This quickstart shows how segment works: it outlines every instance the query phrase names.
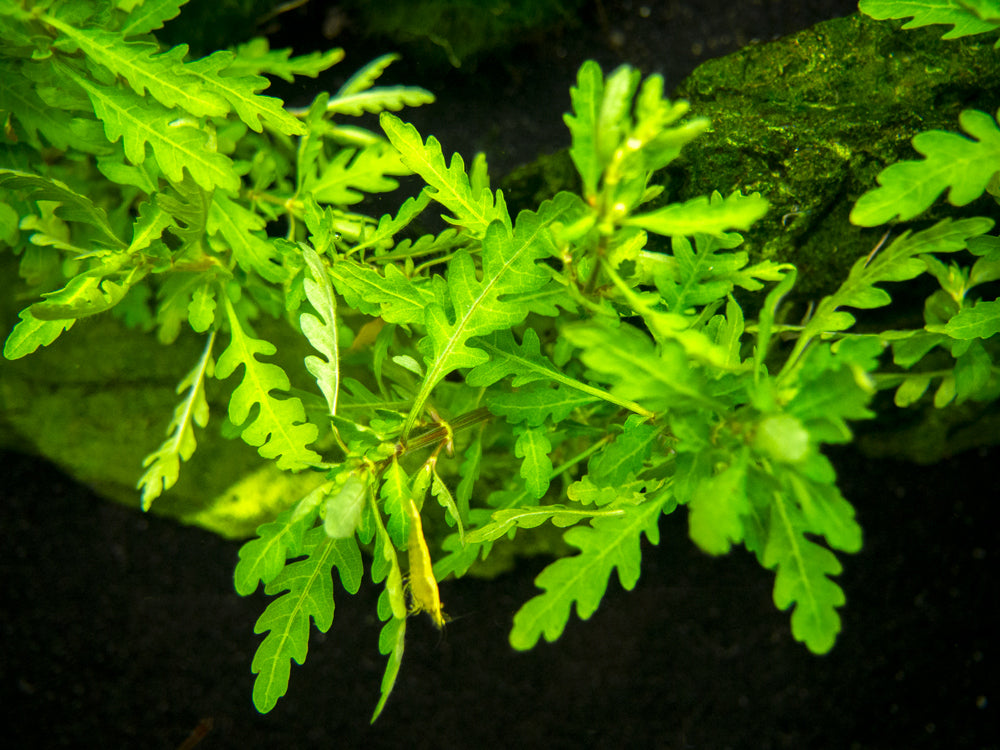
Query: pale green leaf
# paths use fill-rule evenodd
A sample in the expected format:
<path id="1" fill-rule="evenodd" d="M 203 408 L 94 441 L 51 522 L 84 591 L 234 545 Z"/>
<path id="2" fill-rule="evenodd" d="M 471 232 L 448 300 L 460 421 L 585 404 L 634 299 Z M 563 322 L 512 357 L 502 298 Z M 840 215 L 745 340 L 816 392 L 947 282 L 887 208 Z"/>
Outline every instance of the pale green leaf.
<path id="1" fill-rule="evenodd" d="M 636 226 L 666 236 L 682 235 L 689 236 L 699 233 L 717 235 L 733 229 L 746 230 L 756 221 L 765 215 L 768 209 L 768 202 L 758 194 L 744 196 L 738 191 L 723 199 L 717 192 L 711 198 L 702 196 L 681 203 L 671 204 L 647 213 L 629 216 L 624 223 L 631 226 Z"/>
<path id="2" fill-rule="evenodd" d="M 304 360 L 305 366 L 315 379 L 327 403 L 330 415 L 336 415 L 339 389 L 340 363 L 337 303 L 326 265 L 313 248 L 303 247 L 303 255 L 312 278 L 304 278 L 304 288 L 307 298 L 320 317 L 307 312 L 300 314 L 300 325 L 303 333 L 310 343 L 324 358 L 308 355 Z"/>

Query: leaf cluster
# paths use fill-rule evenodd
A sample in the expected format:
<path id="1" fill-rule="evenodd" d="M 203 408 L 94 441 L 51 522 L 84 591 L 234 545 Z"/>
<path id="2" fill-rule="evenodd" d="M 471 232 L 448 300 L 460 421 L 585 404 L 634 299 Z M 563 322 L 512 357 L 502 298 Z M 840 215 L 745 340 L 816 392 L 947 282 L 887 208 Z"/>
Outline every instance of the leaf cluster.
<path id="1" fill-rule="evenodd" d="M 624 66 L 606 75 L 594 61 L 583 64 L 571 92 L 570 153 L 584 186 L 512 216 L 501 190 L 492 189 L 484 157 L 467 163 L 390 112 L 431 100 L 419 88 L 374 86 L 392 55 L 371 62 L 334 94 L 322 93 L 305 109 L 292 111 L 262 94 L 268 76 L 314 75 L 340 59 L 340 51 L 298 58 L 255 42 L 190 61 L 185 47 L 162 49 L 151 34 L 180 9 L 180 2 L 0 2 L 0 31 L 12 41 L 0 54 L 10 85 L 0 93 L 8 133 L 0 176 L 0 218 L 14 217 L 0 238 L 20 259 L 20 275 L 35 297 L 6 341 L 4 356 L 17 359 L 52 343 L 82 317 L 108 312 L 170 344 L 183 333 L 205 337 L 204 352 L 178 386 L 181 400 L 139 483 L 145 508 L 173 485 L 209 420 L 207 382 L 232 378 L 224 427 L 282 470 L 313 473 L 318 483 L 242 546 L 233 583 L 244 596 L 261 586 L 273 598 L 254 629 L 265 636 L 253 661 L 255 706 L 269 712 L 286 692 L 292 664 L 307 656 L 310 621 L 324 633 L 334 617 L 333 568 L 350 594 L 367 574 L 379 586 L 380 652 L 389 658 L 374 718 L 383 710 L 401 666 L 407 617 L 425 611 L 439 627 L 447 620 L 440 583 L 524 541 L 558 535 L 563 553 L 536 578 L 539 592 L 515 614 L 509 642 L 519 650 L 559 637 L 572 618 L 594 614 L 614 572 L 625 590 L 638 584 L 644 543 L 658 543 L 660 518 L 684 506 L 692 542 L 716 556 L 741 544 L 775 575 L 774 604 L 791 612 L 791 634 L 815 654 L 830 651 L 841 626 L 840 553 L 860 550 L 863 536 L 822 447 L 852 440 L 850 422 L 872 417 L 869 405 L 877 389 L 895 387 L 898 404 L 914 403 L 937 378 L 936 402 L 997 397 L 993 336 L 1000 328 L 996 302 L 969 293 L 1000 277 L 1000 247 L 988 219 L 949 220 L 899 236 L 855 263 L 844 283 L 797 325 L 786 323 L 783 301 L 796 280 L 795 267 L 773 261 L 751 262 L 741 236 L 769 207 L 762 195 L 714 194 L 651 208 L 662 190 L 653 177 L 709 125 L 663 95 L 663 80 Z M 938 136 L 920 142 L 926 162 L 888 170 L 852 215 L 861 224 L 917 215 L 946 188 L 956 206 L 996 187 L 996 122 L 981 113 L 963 116 L 963 128 L 978 140 Z M 891 303 L 885 285 L 927 273 L 939 279 L 920 330 L 860 332 L 855 314 Z M 262 315 L 283 319 L 315 352 L 287 371 L 271 360 L 277 348 L 254 331 Z M 374 220 L 351 209 L 365 194 L 392 189 L 410 171 L 424 183 L 395 213 Z M 449 228 L 436 235 L 408 236 L 409 224 L 427 210 L 438 212 Z M 339 122 L 362 112 L 377 112 L 384 137 Z M 920 364 L 936 346 L 954 357 L 954 368 L 935 372 Z M 740 300 L 759 292 L 764 297 L 757 320 L 746 320 Z M 965 251 L 977 258 L 969 269 L 939 259 Z"/>

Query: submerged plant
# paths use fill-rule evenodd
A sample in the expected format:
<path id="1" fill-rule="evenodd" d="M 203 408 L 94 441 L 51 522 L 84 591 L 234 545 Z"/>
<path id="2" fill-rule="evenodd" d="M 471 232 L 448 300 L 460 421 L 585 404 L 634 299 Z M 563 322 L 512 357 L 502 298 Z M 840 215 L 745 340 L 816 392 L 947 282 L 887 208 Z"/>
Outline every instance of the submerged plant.
<path id="1" fill-rule="evenodd" d="M 188 326 L 206 345 L 177 389 L 182 398 L 139 483 L 145 509 L 174 484 L 210 420 L 206 381 L 231 382 L 224 428 L 285 471 L 313 473 L 318 482 L 240 548 L 234 586 L 244 596 L 262 586 L 273 598 L 254 628 L 265 636 L 253 661 L 255 706 L 268 712 L 287 689 L 291 665 L 307 656 L 310 624 L 326 632 L 334 616 L 333 568 L 346 592 L 356 593 L 366 572 L 379 585 L 380 651 L 389 658 L 375 717 L 385 705 L 401 663 L 407 617 L 425 611 L 439 627 L 446 621 L 446 577 L 459 577 L 538 526 L 554 526 L 571 549 L 535 579 L 540 591 L 515 614 L 509 642 L 520 650 L 560 636 L 574 611 L 585 620 L 598 608 L 613 571 L 627 590 L 639 580 L 642 536 L 656 544 L 660 517 L 686 505 L 690 538 L 711 555 L 741 544 L 775 575 L 774 604 L 791 612 L 791 634 L 816 654 L 831 650 L 840 627 L 839 552 L 857 552 L 862 534 L 822 446 L 852 440 L 848 421 L 874 416 L 868 405 L 878 387 L 895 387 L 897 402 L 911 403 L 938 377 L 956 399 L 996 398 L 993 326 L 970 327 L 961 316 L 988 307 L 966 293 L 1000 267 L 989 218 L 947 220 L 898 238 L 854 264 L 846 280 L 798 326 L 782 321 L 782 302 L 797 277 L 792 265 L 770 261 L 751 264 L 739 234 L 768 210 L 764 197 L 737 192 L 651 207 L 663 191 L 652 178 L 709 124 L 663 96 L 663 80 L 623 66 L 606 76 L 594 61 L 581 66 L 566 121 L 582 186 L 511 217 L 502 192 L 491 188 L 485 160 L 444 159 L 441 144 L 387 111 L 431 100 L 422 89 L 374 87 L 390 57 L 380 58 L 300 113 L 260 93 L 270 75 L 313 75 L 339 61 L 340 51 L 302 57 L 271 51 L 259 41 L 190 61 L 183 46 L 161 52 L 151 35 L 182 3 L 0 2 L 5 87 L 0 92 L 6 135 L 0 172 L 2 238 L 20 257 L 20 275 L 42 298 L 24 309 L 3 350 L 12 360 L 51 344 L 81 318 L 110 310 L 128 325 L 148 328 L 169 344 Z M 932 272 L 955 300 L 953 276 L 935 254 L 969 249 L 981 256 L 962 283 L 958 310 L 932 295 L 934 316 L 922 330 L 856 333 L 852 312 L 890 304 L 882 284 Z M 277 347 L 255 332 L 253 321 L 264 315 L 285 321 L 316 350 L 291 377 L 271 359 Z M 395 189 L 397 176 L 413 172 L 425 187 L 377 222 L 350 210 L 367 193 Z M 880 372 L 882 351 L 891 345 L 897 364 L 906 367 L 940 344 L 957 359 L 941 372 Z M 433 205 L 447 226 L 437 234 L 412 237 L 406 230 Z M 340 123 L 340 118 L 377 111 L 385 137 Z M 756 321 L 743 316 L 749 295 L 763 296 Z M 310 394 L 290 388 L 304 373 L 316 386 Z M 863 198 L 854 218 L 879 223 L 869 213 Z"/>

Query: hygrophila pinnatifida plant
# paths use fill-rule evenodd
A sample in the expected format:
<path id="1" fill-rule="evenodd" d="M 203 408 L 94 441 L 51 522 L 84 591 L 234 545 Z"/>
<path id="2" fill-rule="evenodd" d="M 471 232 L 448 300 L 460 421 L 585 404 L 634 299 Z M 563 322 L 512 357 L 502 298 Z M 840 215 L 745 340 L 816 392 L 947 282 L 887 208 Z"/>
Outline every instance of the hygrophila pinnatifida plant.
<path id="1" fill-rule="evenodd" d="M 792 612 L 791 634 L 816 654 L 830 650 L 840 629 L 837 552 L 858 551 L 862 534 L 822 447 L 851 440 L 848 421 L 872 416 L 867 404 L 880 384 L 914 391 L 926 373 L 877 373 L 883 349 L 956 332 L 921 330 L 857 334 L 849 308 L 874 308 L 891 302 L 882 285 L 937 269 L 934 254 L 986 247 L 982 268 L 998 264 L 989 219 L 948 220 L 903 236 L 853 266 L 846 281 L 797 326 L 783 323 L 779 309 L 797 274 L 791 265 L 769 261 L 751 264 L 739 234 L 767 211 L 763 197 L 736 192 L 650 207 L 662 191 L 651 178 L 709 125 L 664 97 L 662 79 L 622 67 L 606 76 L 593 61 L 581 66 L 566 121 L 583 187 L 511 217 L 501 191 L 490 188 L 485 159 L 445 161 L 440 144 L 384 110 L 430 101 L 422 89 L 374 87 L 389 58 L 381 58 L 300 113 L 260 94 L 268 75 L 313 75 L 339 60 L 339 52 L 295 58 L 257 42 L 189 61 L 183 46 L 162 52 L 151 35 L 181 2 L 0 2 L 5 136 L 0 183 L 2 240 L 20 255 L 21 276 L 41 299 L 24 309 L 3 350 L 12 359 L 51 344 L 80 318 L 108 311 L 170 343 L 187 327 L 205 339 L 203 353 L 179 386 L 181 400 L 139 483 L 145 508 L 173 485 L 210 417 L 204 384 L 235 375 L 224 426 L 286 471 L 314 472 L 321 481 L 241 547 L 235 589 L 247 595 L 261 585 L 274 597 L 254 629 L 265 635 L 253 661 L 255 705 L 268 712 L 286 691 L 292 662 L 306 659 L 310 627 L 328 630 L 334 614 L 333 568 L 347 592 L 357 592 L 365 571 L 380 585 L 381 651 L 388 659 L 377 717 L 401 666 L 407 617 L 423 610 L 440 626 L 446 619 L 438 582 L 462 575 L 534 526 L 551 525 L 574 552 L 552 562 L 536 579 L 540 592 L 517 612 L 509 640 L 519 650 L 560 636 L 574 608 L 582 620 L 597 610 L 613 570 L 627 590 L 639 580 L 642 536 L 656 544 L 660 517 L 684 505 L 692 541 L 713 555 L 742 543 L 775 576 L 774 603 Z M 316 350 L 301 363 L 316 389 L 299 393 L 252 324 L 262 314 L 284 320 Z M 426 184 L 396 212 L 375 221 L 349 210 L 366 193 L 392 189 L 410 171 Z M 970 380 L 960 351 L 951 373 L 958 398 L 993 398 L 997 387 L 992 365 Z M 408 225 L 434 204 L 449 227 L 437 234 L 408 238 Z M 343 116 L 376 111 L 386 138 L 339 122 Z M 423 521 L 437 513 L 449 527 L 439 545 L 424 536 Z M 757 320 L 746 320 L 738 296 L 764 294 Z M 985 334 L 970 341 L 992 358 Z"/>

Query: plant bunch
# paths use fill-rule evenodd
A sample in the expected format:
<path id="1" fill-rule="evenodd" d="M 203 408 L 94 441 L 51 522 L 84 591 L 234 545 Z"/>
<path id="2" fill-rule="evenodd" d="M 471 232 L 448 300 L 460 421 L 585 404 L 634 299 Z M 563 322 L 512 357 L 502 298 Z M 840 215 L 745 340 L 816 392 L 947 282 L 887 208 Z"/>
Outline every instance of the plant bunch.
<path id="1" fill-rule="evenodd" d="M 574 611 L 585 620 L 598 608 L 613 571 L 627 590 L 639 580 L 642 537 L 656 544 L 660 517 L 686 505 L 690 538 L 711 555 L 742 545 L 775 575 L 774 604 L 791 612 L 791 634 L 816 654 L 830 650 L 840 629 L 839 553 L 859 550 L 862 534 L 822 446 L 851 440 L 849 421 L 873 416 L 868 404 L 880 385 L 897 387 L 897 400 L 913 402 L 923 381 L 951 379 L 955 399 L 996 397 L 989 328 L 963 325 L 962 313 L 987 309 L 966 293 L 1000 267 L 989 219 L 948 220 L 898 238 L 855 264 L 844 283 L 798 324 L 785 323 L 782 303 L 797 275 L 789 263 L 751 262 L 739 235 L 768 210 L 764 197 L 736 192 L 656 205 L 663 192 L 652 178 L 709 125 L 663 95 L 663 80 L 623 66 L 606 76 L 595 62 L 585 62 L 571 91 L 570 153 L 583 185 L 512 217 L 483 160 L 445 159 L 440 143 L 386 111 L 431 100 L 422 89 L 374 87 L 389 56 L 367 65 L 332 96 L 322 92 L 306 110 L 292 112 L 260 93 L 270 75 L 314 75 L 339 60 L 339 51 L 297 58 L 257 42 L 190 61 L 183 46 L 161 51 L 151 34 L 180 7 L 177 1 L 0 2 L 4 76 L 0 107 L 7 128 L 0 171 L 2 238 L 20 257 L 20 274 L 42 298 L 24 309 L 4 348 L 9 359 L 50 344 L 79 319 L 108 310 L 170 344 L 186 327 L 205 339 L 204 352 L 177 388 L 182 398 L 139 483 L 145 508 L 173 484 L 210 418 L 205 383 L 233 378 L 223 431 L 240 437 L 283 470 L 316 474 L 318 486 L 260 529 L 240 550 L 234 585 L 245 596 L 261 585 L 273 598 L 254 628 L 265 635 L 253 661 L 255 706 L 266 713 L 287 690 L 291 664 L 307 658 L 310 624 L 326 632 L 334 616 L 333 569 L 346 592 L 356 593 L 366 572 L 379 585 L 380 651 L 389 658 L 375 717 L 386 703 L 401 663 L 408 616 L 426 611 L 438 627 L 447 621 L 439 581 L 468 574 L 473 566 L 543 525 L 556 529 L 569 549 L 537 576 L 538 594 L 516 612 L 509 641 L 520 650 L 560 636 Z M 954 300 L 957 282 L 936 255 L 969 249 L 981 256 L 961 284 L 959 311 L 920 330 L 856 333 L 853 313 L 891 302 L 882 284 L 932 272 Z M 254 332 L 253 321 L 265 315 L 284 320 L 316 350 L 291 375 L 270 359 L 277 347 Z M 413 172 L 425 186 L 377 222 L 350 210 L 365 194 L 396 188 L 396 176 Z M 938 345 L 957 357 L 948 373 L 876 372 L 889 345 L 904 368 Z M 445 222 L 441 232 L 414 237 L 407 233 L 414 218 L 433 209 Z M 339 122 L 339 117 L 377 111 L 385 138 Z M 748 296 L 762 296 L 756 321 L 743 316 Z M 290 388 L 305 373 L 316 387 L 309 393 Z M 939 179 L 926 163 L 919 179 Z"/>

